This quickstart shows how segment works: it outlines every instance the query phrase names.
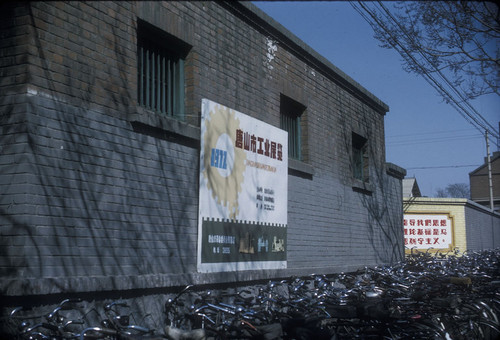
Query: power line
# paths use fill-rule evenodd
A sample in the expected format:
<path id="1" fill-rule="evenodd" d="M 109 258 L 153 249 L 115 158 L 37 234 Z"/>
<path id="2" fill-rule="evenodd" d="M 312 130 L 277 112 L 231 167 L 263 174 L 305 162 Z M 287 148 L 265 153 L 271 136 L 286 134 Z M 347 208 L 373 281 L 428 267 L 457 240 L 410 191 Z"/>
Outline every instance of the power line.
<path id="1" fill-rule="evenodd" d="M 440 82 L 432 75 L 425 68 L 400 41 L 390 31 L 373 10 L 369 9 L 363 2 L 358 1 L 359 6 L 369 15 L 369 17 L 351 1 L 350 2 L 352 7 L 373 27 L 380 27 L 391 39 L 393 48 L 408 62 L 419 67 L 425 80 L 439 92 L 457 111 L 461 115 L 472 125 L 482 133 L 488 131 L 492 139 L 500 137 L 499 133 L 491 125 L 468 101 L 449 81 L 441 71 L 433 67 L 435 71 L 443 82 Z M 419 46 L 413 39 L 403 28 L 392 15 L 388 9 L 379 1 L 379 5 L 386 14 L 380 14 L 388 22 L 393 22 L 406 37 L 408 43 L 414 46 Z M 417 47 L 419 54 L 426 60 L 428 64 L 432 66 L 426 56 L 419 47 Z M 458 97 L 458 99 L 444 87 L 443 83 Z"/>
<path id="2" fill-rule="evenodd" d="M 407 170 L 420 170 L 435 169 L 454 168 L 473 167 L 478 167 L 481 165 L 456 165 L 452 166 L 430 166 L 416 167 L 412 167 L 404 168 Z"/>
<path id="3" fill-rule="evenodd" d="M 392 138 L 405 137 L 414 136 L 429 135 L 438 134 L 457 133 L 463 131 L 470 131 L 470 129 L 456 129 L 452 130 L 448 130 L 432 131 L 423 132 L 411 134 L 406 134 L 396 135 L 386 136 L 386 138 Z"/>
<path id="4" fill-rule="evenodd" d="M 468 101 L 464 95 L 458 91 L 457 87 L 453 86 L 451 83 L 443 73 L 443 72 L 432 65 L 427 56 L 422 50 L 419 43 L 415 42 L 414 38 L 410 35 L 406 31 L 382 2 L 378 1 L 379 6 L 383 9 L 387 16 L 404 34 L 406 36 L 407 40 L 412 46 L 416 46 L 420 55 L 424 58 L 427 63 L 433 67 L 435 71 L 445 83 L 449 88 L 449 89 L 457 95 L 461 101 L 457 101 L 450 95 L 448 91 L 445 91 L 448 96 L 452 99 L 454 103 L 460 106 L 464 113 L 468 115 L 471 118 L 485 130 L 491 130 L 489 129 L 495 130 L 485 118 L 478 112 L 475 109 Z M 461 107 L 461 103 L 464 103 L 471 110 L 473 114 L 469 112 Z M 431 76 L 420 63 L 416 64 L 424 71 L 427 76 Z M 409 52 L 405 50 L 405 54 Z M 476 119 L 477 117 L 481 122 Z M 473 117 L 475 113 L 476 117 Z"/>
<path id="5" fill-rule="evenodd" d="M 484 136 L 480 134 L 464 135 L 455 135 L 443 136 L 435 137 L 431 136 L 427 137 L 422 134 L 412 134 L 414 135 L 409 135 L 407 136 L 401 135 L 398 137 L 387 137 L 387 139 L 391 139 L 395 142 L 397 142 L 393 140 L 401 139 L 399 140 L 403 139 L 402 142 L 409 141 L 428 141 L 451 140 L 469 139 L 474 138 L 484 138 Z M 420 138 L 414 138 L 416 137 L 422 137 Z"/>
<path id="6" fill-rule="evenodd" d="M 477 136 L 464 137 L 444 138 L 435 138 L 423 139 L 415 140 L 395 141 L 391 141 L 386 143 L 386 145 L 392 145 L 401 146 L 406 145 L 421 144 L 436 143 L 443 142 L 458 141 L 475 139 L 484 138 L 484 136 L 477 135 Z"/>

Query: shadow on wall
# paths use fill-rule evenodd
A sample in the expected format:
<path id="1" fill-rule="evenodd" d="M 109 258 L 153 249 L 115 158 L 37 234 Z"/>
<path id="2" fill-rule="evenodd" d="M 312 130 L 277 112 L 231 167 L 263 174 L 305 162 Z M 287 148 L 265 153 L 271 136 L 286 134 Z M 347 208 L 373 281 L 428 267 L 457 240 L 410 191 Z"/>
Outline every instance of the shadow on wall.
<path id="1" fill-rule="evenodd" d="M 375 263 L 393 264 L 404 259 L 404 240 L 402 224 L 403 213 L 402 208 L 402 195 L 399 180 L 390 176 L 386 173 L 385 162 L 375 152 L 373 143 L 375 143 L 376 137 L 373 133 L 373 127 L 370 126 L 370 119 L 365 111 L 361 120 L 360 118 L 360 133 L 365 137 L 368 142 L 366 150 L 369 162 L 369 181 L 368 185 L 372 188 L 368 191 L 362 190 L 357 191 L 357 194 L 368 214 L 368 218 L 366 226 L 366 234 L 372 249 Z M 347 127 L 347 122 L 342 122 L 346 153 L 351 155 L 352 145 L 351 144 L 351 129 Z M 349 174 L 353 174 L 354 162 L 353 157 L 350 156 Z"/>
<path id="2" fill-rule="evenodd" d="M 105 43 L 115 47 L 114 58 L 107 57 L 105 66 L 97 67 L 98 59 L 77 56 L 79 68 L 64 67 L 63 82 L 68 86 L 62 86 L 59 74 L 55 75 L 52 61 L 48 62 L 49 46 L 42 44 L 43 31 L 35 15 L 37 2 L 22 4 L 28 8 L 30 21 L 30 34 L 34 41 L 43 77 L 29 92 L 27 110 L 21 122 L 4 124 L 2 140 L 3 153 L 16 160 L 11 164 L 2 164 L 2 173 L 9 174 L 13 181 L 24 175 L 27 182 L 15 193 L 16 200 L 5 204 L 14 195 L 4 196 L 0 205 L 2 236 L 9 238 L 8 246 L 0 248 L 3 261 L 0 274 L 3 278 L 35 278 L 142 275 L 164 273 L 182 273 L 196 270 L 196 259 L 192 254 L 196 251 L 197 233 L 196 217 L 198 179 L 197 175 L 198 155 L 197 150 L 134 132 L 127 121 L 91 109 L 92 105 L 106 107 L 105 111 L 122 110 L 124 118 L 131 104 L 130 81 L 126 72 L 114 72 L 126 63 L 124 50 L 117 41 Z M 105 37 L 117 39 L 115 27 L 111 25 Z M 25 138 L 19 155 L 20 145 L 12 142 L 8 138 L 21 138 Z M 15 103 L 3 107 L 8 112 L 13 112 Z M 3 118 L 9 121 L 15 118 L 6 114 Z M 21 285 L 19 281 L 11 281 L 11 285 Z M 65 291 L 69 287 L 61 286 L 59 291 Z M 103 83 L 109 75 L 110 84 Z"/>

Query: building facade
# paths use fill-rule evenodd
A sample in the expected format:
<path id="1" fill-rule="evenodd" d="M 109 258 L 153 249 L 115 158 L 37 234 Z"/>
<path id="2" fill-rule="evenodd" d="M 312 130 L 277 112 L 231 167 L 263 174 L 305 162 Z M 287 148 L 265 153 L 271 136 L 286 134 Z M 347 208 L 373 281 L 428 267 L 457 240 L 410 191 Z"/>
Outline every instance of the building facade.
<path id="1" fill-rule="evenodd" d="M 470 173 L 469 176 L 471 196 L 471 200 L 481 205 L 491 209 L 491 200 L 493 203 L 493 210 L 500 213 L 500 151 L 498 151 L 493 153 L 490 158 L 491 176 L 491 182 L 492 184 L 491 191 L 493 195 L 490 200 L 490 179 L 487 159 L 485 159 L 485 163 Z"/>
<path id="2" fill-rule="evenodd" d="M 7 302 L 17 297 L 104 292 L 151 292 L 187 284 L 211 284 L 353 270 L 359 267 L 396 262 L 404 256 L 401 201 L 404 170 L 385 160 L 384 117 L 389 107 L 249 2 L 155 2 L 102 1 L 46 2 L 3 2 L 1 8 L 0 149 L 0 292 Z M 197 265 L 202 100 L 207 99 L 288 132 L 286 266 L 267 270 L 199 271 Z"/>
<path id="3" fill-rule="evenodd" d="M 403 197 L 420 197 L 422 196 L 417 182 L 416 178 L 404 178 L 402 183 L 403 185 Z"/>

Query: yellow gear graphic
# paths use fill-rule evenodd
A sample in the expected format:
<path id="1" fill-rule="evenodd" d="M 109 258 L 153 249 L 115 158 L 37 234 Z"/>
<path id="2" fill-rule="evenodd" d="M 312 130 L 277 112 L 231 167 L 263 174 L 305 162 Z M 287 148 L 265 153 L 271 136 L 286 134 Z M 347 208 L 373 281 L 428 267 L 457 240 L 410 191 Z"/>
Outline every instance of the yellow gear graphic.
<path id="1" fill-rule="evenodd" d="M 239 129 L 239 121 L 235 118 L 235 111 L 220 105 L 216 105 L 214 111 L 210 111 L 209 116 L 210 119 L 205 119 L 204 154 L 204 167 L 203 174 L 207 181 L 207 188 L 212 191 L 212 195 L 216 202 L 228 208 L 230 219 L 235 219 L 239 212 L 238 197 L 242 189 L 243 175 L 246 165 L 245 166 L 246 155 L 244 150 L 240 148 L 234 147 L 234 161 L 231 173 L 226 177 L 222 176 L 216 168 L 211 166 L 211 160 L 210 156 L 212 148 L 215 147 L 220 136 L 225 133 L 230 137 L 233 146 L 235 146 L 236 134 L 236 130 Z"/>

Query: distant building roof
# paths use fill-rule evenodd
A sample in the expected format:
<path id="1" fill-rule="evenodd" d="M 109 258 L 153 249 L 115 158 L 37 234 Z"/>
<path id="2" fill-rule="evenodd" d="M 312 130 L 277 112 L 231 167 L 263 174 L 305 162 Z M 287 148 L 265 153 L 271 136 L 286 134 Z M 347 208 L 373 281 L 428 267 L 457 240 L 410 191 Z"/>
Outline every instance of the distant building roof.
<path id="1" fill-rule="evenodd" d="M 403 188 L 402 187 L 403 197 L 422 197 L 419 187 L 417 183 L 416 178 L 404 178 L 402 182 Z"/>
<path id="2" fill-rule="evenodd" d="M 490 173 L 487 161 L 487 157 L 485 157 L 485 162 L 480 166 L 471 172 L 469 173 L 470 189 L 470 196 L 471 200 L 484 206 L 491 208 L 491 204 L 493 200 L 493 210 L 500 213 L 500 151 L 496 151 L 490 158 L 491 164 L 491 182 L 489 181 Z M 489 196 L 493 193 L 493 197 Z"/>
<path id="3" fill-rule="evenodd" d="M 484 158 L 484 163 L 474 170 L 469 173 L 469 176 L 472 176 L 480 173 L 483 171 L 487 171 L 488 162 L 487 161 L 487 157 Z M 496 151 L 491 155 L 490 160 L 491 163 L 496 162 L 499 158 L 500 160 L 500 151 Z"/>

